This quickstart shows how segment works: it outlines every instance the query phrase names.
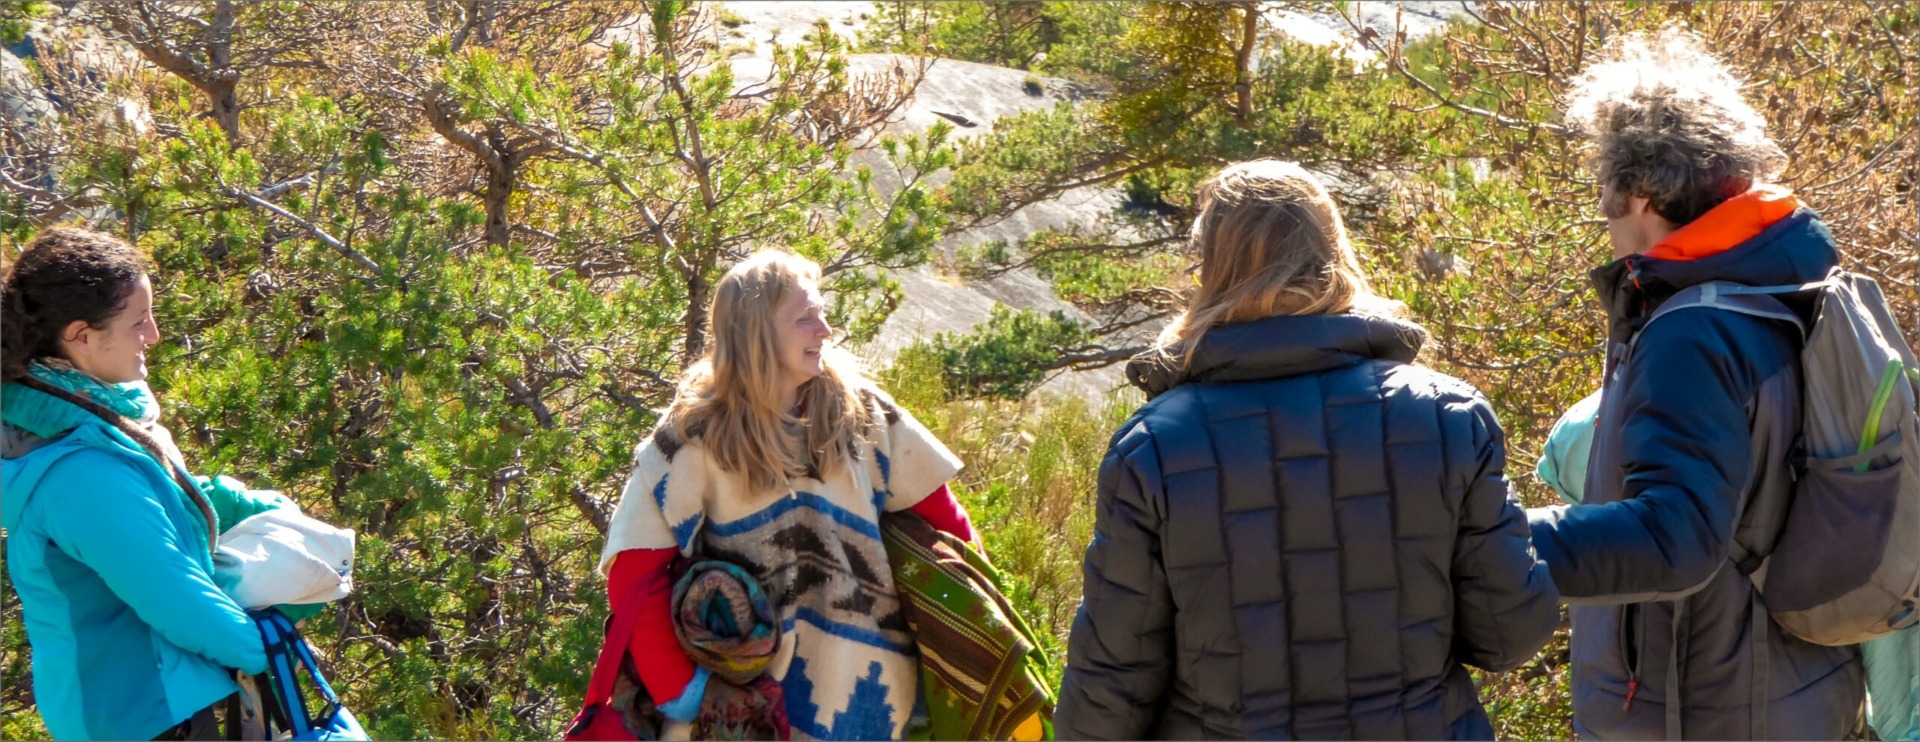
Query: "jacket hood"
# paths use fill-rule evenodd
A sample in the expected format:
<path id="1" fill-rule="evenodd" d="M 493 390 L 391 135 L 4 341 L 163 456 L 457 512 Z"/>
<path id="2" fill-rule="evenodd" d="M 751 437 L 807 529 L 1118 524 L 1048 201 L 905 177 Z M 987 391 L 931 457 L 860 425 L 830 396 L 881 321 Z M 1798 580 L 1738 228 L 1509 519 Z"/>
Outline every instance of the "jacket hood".
<path id="1" fill-rule="evenodd" d="M 1777 185 L 1758 185 L 1715 206 L 1691 222 L 1680 227 L 1664 237 L 1644 253 L 1650 257 L 1677 260 L 1691 260 L 1712 255 L 1737 246 L 1803 207 L 1790 189 Z"/>
<path id="2" fill-rule="evenodd" d="M 1634 254 L 1601 266 L 1589 275 L 1614 327 L 1616 338 L 1623 337 L 1622 327 L 1650 314 L 1662 302 L 1684 288 L 1710 281 L 1723 281 L 1754 286 L 1798 284 L 1820 280 L 1839 263 L 1839 254 L 1829 230 L 1812 210 L 1801 207 L 1753 237 L 1723 251 L 1691 259 L 1672 259 Z"/>
<path id="3" fill-rule="evenodd" d="M 18 527 L 26 505 L 49 469 L 66 455 L 80 449 L 80 444 L 70 438 L 35 446 L 32 455 L 15 456 L 10 452 L 0 462 L 0 527 L 12 530 Z M 6 433 L 8 449 L 19 445 L 19 437 L 24 431 L 8 426 Z"/>
<path id="4" fill-rule="evenodd" d="M 115 440 L 120 435 L 91 413 L 69 402 L 20 384 L 0 384 L 0 494 L 0 527 L 11 529 L 16 527 L 28 501 L 49 468 L 67 454 L 89 445 L 112 449 L 124 449 L 133 444 Z"/>
<path id="5" fill-rule="evenodd" d="M 1264 380 L 1312 374 L 1373 359 L 1411 363 L 1426 339 L 1426 333 L 1420 326 L 1398 319 L 1343 314 L 1284 316 L 1216 327 L 1202 336 L 1189 365 L 1183 369 L 1152 351 L 1131 360 L 1126 370 L 1129 381 L 1146 392 L 1150 399 L 1180 385 L 1193 382 L 1210 383 Z"/>
<path id="6" fill-rule="evenodd" d="M 28 386 L 16 383 L 0 384 L 0 422 L 46 439 L 55 438 L 83 424 L 97 419 L 93 414 L 67 401 Z"/>

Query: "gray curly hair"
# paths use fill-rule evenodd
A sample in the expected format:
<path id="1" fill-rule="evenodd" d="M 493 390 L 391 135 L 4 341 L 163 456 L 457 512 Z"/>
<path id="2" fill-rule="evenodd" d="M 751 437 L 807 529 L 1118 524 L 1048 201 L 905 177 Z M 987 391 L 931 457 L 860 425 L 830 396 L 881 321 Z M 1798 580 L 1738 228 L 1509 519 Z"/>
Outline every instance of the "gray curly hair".
<path id="1" fill-rule="evenodd" d="M 1634 32 L 1617 37 L 1604 48 L 1570 90 L 1566 119 L 1592 141 L 1594 168 L 1601 184 L 1612 186 L 1611 197 L 1601 204 L 1608 217 L 1624 216 L 1627 196 L 1645 197 L 1655 212 L 1676 225 L 1685 225 L 1724 201 L 1778 175 L 1787 158 L 1766 132 L 1766 120 L 1741 96 L 1741 81 L 1719 60 L 1707 52 L 1697 35 L 1670 25 L 1656 33 Z"/>

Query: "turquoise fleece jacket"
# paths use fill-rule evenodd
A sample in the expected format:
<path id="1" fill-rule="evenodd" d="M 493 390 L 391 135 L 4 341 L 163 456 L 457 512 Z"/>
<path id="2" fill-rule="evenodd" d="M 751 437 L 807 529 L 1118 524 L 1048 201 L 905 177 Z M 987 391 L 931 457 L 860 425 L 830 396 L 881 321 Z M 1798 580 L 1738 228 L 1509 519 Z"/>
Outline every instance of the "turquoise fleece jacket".
<path id="1" fill-rule="evenodd" d="M 150 739 L 235 690 L 228 667 L 254 674 L 265 670 L 266 660 L 257 626 L 216 582 L 210 555 L 209 528 L 201 509 L 135 441 L 85 410 L 50 395 L 18 384 L 0 384 L 0 418 L 11 441 L 29 440 L 32 446 L 11 445 L 0 463 L 0 526 L 6 528 L 7 571 L 19 596 L 31 652 L 36 703 L 50 733 L 60 739 Z M 215 531 L 269 509 L 297 507 L 275 492 L 250 492 L 232 478 L 195 478 L 216 515 Z"/>

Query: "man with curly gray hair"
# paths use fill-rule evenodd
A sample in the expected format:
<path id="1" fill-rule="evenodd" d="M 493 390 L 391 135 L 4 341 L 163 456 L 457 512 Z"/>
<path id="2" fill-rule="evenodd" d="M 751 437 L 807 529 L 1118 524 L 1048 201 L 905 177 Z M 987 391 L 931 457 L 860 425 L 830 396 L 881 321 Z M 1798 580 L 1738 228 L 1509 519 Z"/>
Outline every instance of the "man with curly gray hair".
<path id="1" fill-rule="evenodd" d="M 1615 259 L 1591 274 L 1610 321 L 1606 382 L 1588 462 L 1584 504 L 1531 510 L 1533 544 L 1572 610 L 1571 664 L 1575 732 L 1583 739 L 1840 739 L 1853 729 L 1862 703 L 1863 671 L 1858 648 L 1817 646 L 1786 635 L 1769 618 L 1751 579 L 1786 518 L 1801 411 L 1799 332 L 1793 323 L 1727 311 L 1681 310 L 1648 325 L 1651 315 L 1682 289 L 1710 281 L 1772 286 L 1821 280 L 1840 255 L 1824 223 L 1785 188 L 1768 183 L 1785 165 L 1785 155 L 1766 133 L 1766 120 L 1742 97 L 1739 80 L 1690 33 L 1672 28 L 1616 38 L 1573 88 L 1566 116 L 1589 140 Z M 1787 307 L 1807 317 L 1811 302 L 1783 296 Z"/>

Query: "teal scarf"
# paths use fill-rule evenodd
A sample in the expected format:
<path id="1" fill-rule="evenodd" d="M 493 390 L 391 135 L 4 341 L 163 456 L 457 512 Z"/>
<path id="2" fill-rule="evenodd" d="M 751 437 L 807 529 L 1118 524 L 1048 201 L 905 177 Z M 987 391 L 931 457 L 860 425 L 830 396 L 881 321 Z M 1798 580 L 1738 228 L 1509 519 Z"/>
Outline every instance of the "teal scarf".
<path id="1" fill-rule="evenodd" d="M 127 419 L 137 431 L 121 431 L 160 468 L 171 476 L 185 498 L 200 511 L 208 528 L 207 544 L 210 551 L 218 539 L 218 519 L 200 486 L 185 469 L 168 433 L 158 424 L 159 406 L 145 382 L 108 383 L 79 370 L 63 359 L 43 358 L 31 362 L 28 372 L 34 380 L 76 396 L 90 400 Z M 8 415 L 6 422 L 43 438 L 56 437 L 73 428 L 72 415 L 37 415 L 15 411 Z M 69 402 L 58 402 L 58 406 L 72 409 L 74 415 L 92 416 Z M 15 393 L 14 385 L 7 385 L 7 394 Z"/>
<path id="2" fill-rule="evenodd" d="M 159 419 L 159 406 L 144 380 L 118 384 L 109 384 L 79 370 L 61 359 L 39 359 L 30 364 L 29 372 L 35 379 L 69 392 L 89 399 L 115 412 L 144 427 L 151 425 Z"/>

